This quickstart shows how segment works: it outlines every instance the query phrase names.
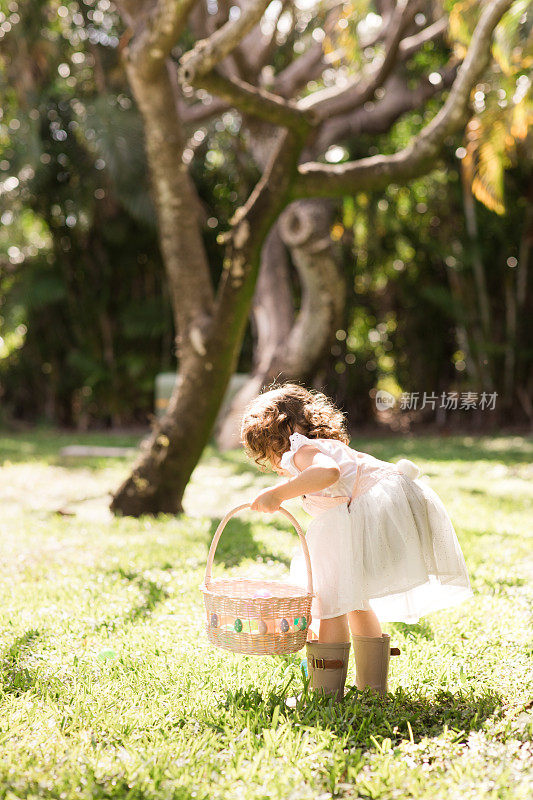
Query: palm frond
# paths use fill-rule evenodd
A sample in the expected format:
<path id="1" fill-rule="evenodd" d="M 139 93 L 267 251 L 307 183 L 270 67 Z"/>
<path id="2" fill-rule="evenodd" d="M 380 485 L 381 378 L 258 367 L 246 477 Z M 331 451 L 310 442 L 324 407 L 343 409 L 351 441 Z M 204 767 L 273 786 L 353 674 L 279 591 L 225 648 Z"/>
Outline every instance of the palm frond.
<path id="1" fill-rule="evenodd" d="M 504 195 L 504 168 L 506 164 L 506 146 L 507 132 L 506 127 L 501 120 L 495 120 L 490 127 L 482 127 L 477 148 L 477 163 L 472 182 L 472 191 L 475 197 L 487 207 L 496 213 L 501 215 L 505 213 Z"/>
<path id="2" fill-rule="evenodd" d="M 517 0 L 501 19 L 495 30 L 492 52 L 494 57 L 504 74 L 510 75 L 522 68 L 523 39 L 527 37 L 527 30 L 531 32 L 531 3 L 527 0 Z"/>
<path id="3" fill-rule="evenodd" d="M 527 65 L 533 56 L 532 9 L 530 0 L 516 0 L 496 28 L 493 46 L 493 56 L 500 70 L 486 72 L 485 81 L 474 90 L 481 94 L 481 107 L 466 127 L 466 154 L 462 161 L 463 176 L 470 186 L 475 197 L 487 207 L 500 215 L 505 213 L 504 190 L 504 170 L 513 163 L 517 142 L 526 139 L 533 121 L 533 108 L 531 100 L 531 85 L 526 76 Z M 480 4 L 477 0 L 466 0 L 455 4 L 450 13 L 450 35 L 454 41 L 464 47 L 468 45 Z"/>
<path id="4" fill-rule="evenodd" d="M 518 103 L 514 104 L 511 114 L 510 136 L 515 140 L 526 140 L 530 127 L 533 127 L 533 100 L 530 93 L 521 99 Z"/>

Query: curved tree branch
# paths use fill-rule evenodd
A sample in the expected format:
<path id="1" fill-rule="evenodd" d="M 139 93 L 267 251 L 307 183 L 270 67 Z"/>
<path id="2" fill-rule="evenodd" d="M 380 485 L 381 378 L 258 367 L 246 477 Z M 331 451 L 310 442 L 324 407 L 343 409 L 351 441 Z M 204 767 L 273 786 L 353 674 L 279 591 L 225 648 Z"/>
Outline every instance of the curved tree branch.
<path id="1" fill-rule="evenodd" d="M 422 47 L 426 43 L 434 40 L 440 37 L 446 32 L 448 25 L 448 21 L 447 17 L 443 17 L 417 33 L 402 39 L 399 45 L 399 55 L 400 59 L 405 60 Z"/>
<path id="2" fill-rule="evenodd" d="M 213 97 L 207 102 L 198 102 L 188 106 L 181 98 L 178 104 L 179 112 L 184 124 L 189 124 L 198 123 L 219 115 L 231 109 L 233 107 L 217 97 Z"/>
<path id="3" fill-rule="evenodd" d="M 257 88 L 236 77 L 232 78 L 227 78 L 219 74 L 215 69 L 198 78 L 198 85 L 235 107 L 243 113 L 250 114 L 274 124 L 306 132 L 313 123 L 313 112 L 302 112 L 294 102 L 282 98 L 261 88 Z"/>
<path id="4" fill-rule="evenodd" d="M 181 59 L 180 80 L 184 85 L 193 85 L 198 78 L 210 71 L 233 50 L 250 30 L 259 22 L 271 0 L 250 0 L 246 10 L 242 11 L 238 18 L 227 22 L 210 36 L 196 43 L 193 49 L 184 54 Z"/>
<path id="5" fill-rule="evenodd" d="M 135 31 L 124 52 L 125 58 L 134 61 L 137 69 L 145 79 L 151 78 L 163 67 L 164 63 L 187 21 L 189 13 L 198 0 L 159 0 L 146 16 L 145 21 L 137 34 Z M 129 3 L 119 0 L 118 5 L 129 11 Z"/>
<path id="6" fill-rule="evenodd" d="M 311 80 L 320 77 L 332 54 L 325 55 L 322 42 L 313 41 L 308 49 L 301 54 L 272 78 L 272 87 L 277 94 L 286 98 L 293 97 L 301 87 Z M 331 34 L 334 30 L 337 23 L 342 6 L 342 2 L 334 2 L 328 11 L 323 27 L 327 34 Z"/>
<path id="7" fill-rule="evenodd" d="M 309 155 L 303 154 L 302 159 L 316 158 L 334 144 L 338 144 L 350 137 L 371 133 L 386 133 L 403 114 L 415 109 L 422 110 L 425 103 L 431 98 L 450 88 L 457 74 L 458 62 L 454 59 L 437 72 L 441 77 L 440 83 L 431 83 L 428 78 L 423 79 L 415 89 L 409 89 L 406 81 L 393 74 L 384 85 L 385 93 L 384 97 L 370 109 L 360 107 L 350 113 L 337 116 L 324 122 L 309 151 Z"/>
<path id="8" fill-rule="evenodd" d="M 298 105 L 302 110 L 313 109 L 318 119 L 322 120 L 349 110 L 353 110 L 373 98 L 376 91 L 383 83 L 391 72 L 397 59 L 400 42 L 407 26 L 411 21 L 418 6 L 418 0 L 400 0 L 395 8 L 389 29 L 389 33 L 385 41 L 385 56 L 374 72 L 363 82 L 359 75 L 347 85 L 342 87 L 336 86 L 327 88 L 311 94 L 299 101 Z"/>
<path id="9" fill-rule="evenodd" d="M 339 264 L 338 245 L 331 239 L 330 230 L 335 204 L 328 200 L 317 198 L 294 203 L 284 210 L 270 231 L 261 252 L 261 266 L 254 296 L 252 320 L 256 335 L 255 358 L 252 375 L 233 399 L 227 414 L 217 432 L 217 444 L 224 449 L 238 446 L 241 419 L 244 408 L 263 386 L 274 380 L 309 380 L 327 351 L 337 330 L 341 326 L 346 294 L 346 283 Z M 290 281 L 287 249 L 291 252 L 292 261 L 298 273 L 301 289 L 301 305 L 295 320 L 293 294 Z"/>
<path id="10" fill-rule="evenodd" d="M 318 65 L 320 65 L 320 74 L 325 66 L 324 55 L 322 44 L 318 42 L 313 42 L 310 47 L 282 70 L 274 77 L 272 85 L 277 94 L 286 98 L 291 97 L 308 81 L 318 76 L 315 71 Z"/>
<path id="11" fill-rule="evenodd" d="M 305 163 L 299 166 L 299 176 L 293 188 L 293 197 L 326 196 L 339 196 L 348 195 L 360 190 L 381 188 L 392 182 L 405 182 L 423 173 L 438 155 L 441 146 L 446 137 L 460 128 L 468 115 L 471 90 L 484 71 L 489 61 L 492 36 L 494 29 L 511 4 L 513 0 L 493 0 L 484 9 L 474 32 L 470 46 L 445 103 L 439 112 L 405 148 L 390 156 L 379 155 L 340 165 L 328 165 L 317 163 Z"/>
<path id="12" fill-rule="evenodd" d="M 292 0 L 281 0 L 278 12 L 273 21 L 272 29 L 272 33 L 267 36 L 262 33 L 259 26 L 256 26 L 239 44 L 235 49 L 235 54 L 241 68 L 243 76 L 248 80 L 254 79 L 265 65 L 270 62 L 276 43 L 277 24 L 287 5 Z"/>
<path id="13" fill-rule="evenodd" d="M 302 298 L 299 313 L 284 346 L 277 355 L 277 362 L 271 363 L 271 370 L 278 371 L 292 377 L 307 378 L 310 371 L 315 368 L 329 346 L 336 330 L 340 327 L 346 299 L 346 281 L 339 264 L 337 248 L 330 235 L 330 229 L 334 213 L 334 203 L 322 198 L 313 198 L 303 201 L 298 201 L 288 206 L 279 217 L 279 229 L 281 238 L 289 249 L 300 279 Z"/>

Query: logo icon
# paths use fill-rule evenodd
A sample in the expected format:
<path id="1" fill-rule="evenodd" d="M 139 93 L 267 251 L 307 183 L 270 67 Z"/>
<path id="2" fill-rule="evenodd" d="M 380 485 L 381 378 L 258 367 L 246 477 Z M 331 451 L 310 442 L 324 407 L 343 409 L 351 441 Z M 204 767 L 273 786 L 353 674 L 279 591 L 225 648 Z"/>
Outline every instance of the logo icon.
<path id="1" fill-rule="evenodd" d="M 388 409 L 393 407 L 395 403 L 395 399 L 392 394 L 384 390 L 377 390 L 375 398 L 376 407 L 378 411 L 384 411 Z"/>

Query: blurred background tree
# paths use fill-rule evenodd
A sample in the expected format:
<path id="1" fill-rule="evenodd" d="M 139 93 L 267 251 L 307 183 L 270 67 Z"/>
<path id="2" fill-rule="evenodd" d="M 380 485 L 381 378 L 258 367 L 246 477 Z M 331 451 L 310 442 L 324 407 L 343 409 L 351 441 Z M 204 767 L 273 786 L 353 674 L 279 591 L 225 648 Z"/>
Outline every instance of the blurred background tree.
<path id="1" fill-rule="evenodd" d="M 1 170 L 6 177 L 2 184 L 0 256 L 2 357 L 0 372 L 3 416 L 86 427 L 90 425 L 144 422 L 151 403 L 154 373 L 172 364 L 172 323 L 155 232 L 155 217 L 147 186 L 142 128 L 117 61 L 116 19 L 107 2 L 94 7 L 83 3 L 10 2 L 2 23 L 1 81 L 2 85 Z"/>
<path id="2" fill-rule="evenodd" d="M 0 386 L 3 420 L 43 420 L 80 427 L 144 423 L 153 408 L 153 380 L 161 369 L 175 369 L 174 324 L 157 240 L 139 116 L 131 97 L 119 54 L 123 27 L 111 2 L 44 2 L 40 0 L 10 0 L 0 11 L 2 118 L 0 122 Z M 330 237 L 347 286 L 343 319 L 310 379 L 337 397 L 357 424 L 374 420 L 373 396 L 377 388 L 400 391 L 497 391 L 501 399 L 499 422 L 533 420 L 532 348 L 527 328 L 532 296 L 527 274 L 533 231 L 533 194 L 531 168 L 531 5 L 517 1 L 497 31 L 493 67 L 475 93 L 475 115 L 464 137 L 451 137 L 446 146 L 446 167 L 405 187 L 394 186 L 332 202 Z M 218 280 L 223 264 L 216 238 L 235 208 L 243 203 L 260 174 L 238 113 L 230 109 L 215 118 L 188 122 L 190 170 L 198 193 L 205 245 L 214 282 Z M 390 124 L 386 108 L 374 103 L 375 128 L 361 131 L 356 122 L 326 154 L 331 164 L 401 148 L 434 114 L 438 103 L 429 99 L 422 114 L 416 105 Z M 448 2 L 449 33 L 426 43 L 404 69 L 401 83 L 414 92 L 422 76 L 437 74 L 442 64 L 468 44 L 474 24 L 474 2 Z M 343 25 L 321 43 L 330 57 L 340 45 L 352 47 L 354 63 L 363 56 L 352 20 L 375 24 L 373 3 L 346 4 Z M 295 43 L 280 3 L 273 39 L 277 70 L 289 62 Z M 301 289 L 293 251 L 282 242 L 279 253 L 285 260 L 297 311 Z M 244 341 L 238 370 L 251 370 L 256 340 L 250 327 Z M 301 13 L 298 37 L 312 36 L 317 23 L 311 11 Z M 187 31 L 179 45 L 186 50 L 194 40 Z"/>

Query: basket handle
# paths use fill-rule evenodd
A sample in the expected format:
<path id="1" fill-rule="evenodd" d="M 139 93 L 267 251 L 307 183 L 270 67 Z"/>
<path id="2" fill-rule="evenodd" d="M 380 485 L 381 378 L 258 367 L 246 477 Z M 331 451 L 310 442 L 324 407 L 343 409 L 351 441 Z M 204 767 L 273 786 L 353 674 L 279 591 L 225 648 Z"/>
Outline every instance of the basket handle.
<path id="1" fill-rule="evenodd" d="M 220 522 L 213 537 L 208 554 L 204 582 L 205 587 L 208 588 L 211 580 L 211 573 L 214 556 L 220 537 L 229 519 L 242 510 L 250 507 L 249 503 L 238 506 L 228 512 Z M 306 566 L 307 578 L 307 590 L 309 594 L 313 595 L 313 583 L 310 557 L 305 537 L 301 527 L 293 515 L 280 505 L 278 510 L 286 516 L 292 524 L 298 534 L 304 557 Z"/>

